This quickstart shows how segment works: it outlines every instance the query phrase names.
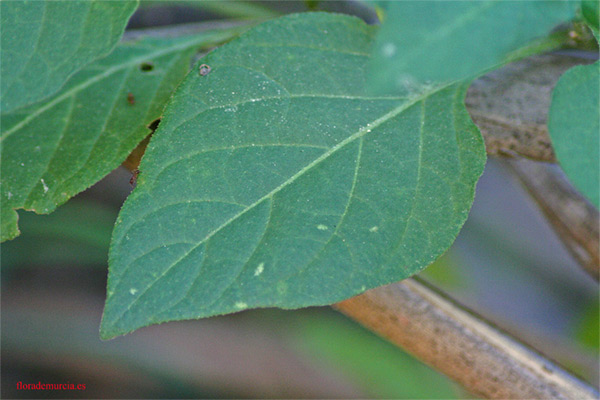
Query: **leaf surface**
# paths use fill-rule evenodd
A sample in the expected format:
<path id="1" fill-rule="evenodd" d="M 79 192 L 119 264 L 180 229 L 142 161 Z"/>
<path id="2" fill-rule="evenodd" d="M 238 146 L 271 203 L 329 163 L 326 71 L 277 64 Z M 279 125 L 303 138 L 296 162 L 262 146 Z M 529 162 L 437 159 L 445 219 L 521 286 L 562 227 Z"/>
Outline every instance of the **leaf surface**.
<path id="1" fill-rule="evenodd" d="M 148 39 L 120 44 L 109 56 L 90 65 L 73 76 L 58 93 L 47 100 L 3 115 L 1 122 L 1 183 L 2 241 L 18 236 L 16 209 L 22 208 L 40 213 L 49 213 L 73 196 L 92 185 L 119 165 L 143 138 L 149 134 L 148 124 L 160 116 L 165 104 L 175 87 L 189 70 L 193 54 L 199 46 L 231 37 L 231 32 L 214 32 L 176 39 Z"/>
<path id="2" fill-rule="evenodd" d="M 119 40 L 131 15 L 137 7 L 137 1 L 89 1 L 28 1 L 14 0 L 0 2 L 0 20 L 2 25 L 1 44 L 2 49 L 0 95 L 2 114 L 32 103 L 54 94 L 65 82 L 68 77 L 85 65 L 112 50 Z"/>
<path id="3" fill-rule="evenodd" d="M 472 77 L 485 70 L 505 62 L 511 53 L 520 49 L 534 39 L 548 34 L 553 27 L 573 17 L 576 3 L 567 1 L 516 1 L 494 0 L 472 1 L 427 1 L 386 1 L 378 2 L 386 11 L 381 30 L 374 45 L 370 79 L 372 92 L 385 93 L 406 92 L 406 88 L 427 81 L 442 82 L 451 81 Z"/>
<path id="4" fill-rule="evenodd" d="M 548 127 L 553 146 L 561 166 L 573 184 L 598 208 L 600 193 L 600 165 L 598 152 L 600 147 L 600 113 L 599 108 L 600 100 L 599 96 L 600 84 L 600 62 L 589 65 L 573 67 L 562 75 L 553 91 L 548 123 Z"/>
<path id="5" fill-rule="evenodd" d="M 137 187 L 125 203 L 118 218 L 111 244 L 107 298 L 101 329 L 102 338 L 110 338 L 153 323 L 210 316 L 255 307 L 296 308 L 339 301 L 373 287 L 406 278 L 426 266 L 450 246 L 466 218 L 486 158 L 482 139 L 463 106 L 465 86 L 433 87 L 411 97 L 370 96 L 365 93 L 369 52 L 376 29 L 353 17 L 321 13 L 291 15 L 262 24 L 200 60 L 212 70 L 203 76 L 193 69 L 173 96 L 143 159 Z"/>

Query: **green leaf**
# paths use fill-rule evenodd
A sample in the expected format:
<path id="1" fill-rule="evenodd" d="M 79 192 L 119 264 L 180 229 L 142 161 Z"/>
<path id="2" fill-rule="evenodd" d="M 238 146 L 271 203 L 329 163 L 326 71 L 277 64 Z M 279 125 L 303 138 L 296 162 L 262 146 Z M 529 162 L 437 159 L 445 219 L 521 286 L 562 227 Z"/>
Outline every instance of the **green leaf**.
<path id="1" fill-rule="evenodd" d="M 520 49 L 534 39 L 548 34 L 553 27 L 573 17 L 575 3 L 563 0 L 525 1 L 486 0 L 482 1 L 412 1 L 380 2 L 387 10 L 380 33 L 377 38 L 373 52 L 374 56 L 371 65 L 371 79 L 372 91 L 382 93 L 406 92 L 406 88 L 424 81 L 446 82 L 472 77 L 490 68 L 506 62 L 512 52 Z"/>
<path id="2" fill-rule="evenodd" d="M 586 347 L 597 351 L 600 350 L 600 308 L 597 297 L 594 301 L 583 305 L 580 318 L 579 319 L 573 328 L 575 336 L 580 344 Z"/>
<path id="3" fill-rule="evenodd" d="M 598 208 L 600 193 L 600 169 L 598 153 L 600 146 L 600 114 L 599 109 L 600 61 L 590 65 L 574 67 L 563 74 L 559 80 L 553 92 L 549 116 L 548 127 L 550 135 L 557 158 L 561 166 L 573 184 Z"/>
<path id="4" fill-rule="evenodd" d="M 50 96 L 56 92 L 72 74 L 90 62 L 112 50 L 119 40 L 130 17 L 137 7 L 137 1 L 106 1 L 98 0 L 70 1 L 1 1 L 0 6 L 0 20 L 2 25 L 1 44 L 2 50 L 0 96 L 2 114 Z"/>
<path id="5" fill-rule="evenodd" d="M 16 209 L 23 208 L 47 214 L 74 195 L 89 187 L 119 165 L 143 138 L 149 134 L 148 124 L 160 116 L 166 102 L 176 86 L 189 70 L 192 57 L 198 47 L 231 37 L 231 31 L 215 32 L 175 39 L 148 39 L 121 44 L 109 56 L 92 64 L 74 75 L 58 93 L 46 101 L 3 115 L 1 122 L 1 160 L 2 178 L 1 183 L 2 241 L 18 236 Z"/>
<path id="6" fill-rule="evenodd" d="M 210 74 L 202 76 L 193 70 L 176 91 L 142 161 L 139 184 L 120 211 L 111 245 L 108 290 L 101 334 L 106 339 L 155 322 L 203 317 L 257 307 L 295 308 L 336 302 L 377 286 L 408 277 L 429 264 L 450 246 L 467 216 L 485 159 L 482 139 L 463 106 L 466 86 L 431 87 L 411 97 L 369 97 L 364 91 L 370 49 L 376 29 L 353 17 L 322 13 L 309 13 L 289 16 L 264 23 L 200 60 L 212 68 Z"/>
<path id="7" fill-rule="evenodd" d="M 600 35 L 599 31 L 600 27 L 600 2 L 597 0 L 582 0 L 581 4 L 582 10 L 582 14 L 587 25 L 589 26 L 597 41 L 600 41 Z"/>

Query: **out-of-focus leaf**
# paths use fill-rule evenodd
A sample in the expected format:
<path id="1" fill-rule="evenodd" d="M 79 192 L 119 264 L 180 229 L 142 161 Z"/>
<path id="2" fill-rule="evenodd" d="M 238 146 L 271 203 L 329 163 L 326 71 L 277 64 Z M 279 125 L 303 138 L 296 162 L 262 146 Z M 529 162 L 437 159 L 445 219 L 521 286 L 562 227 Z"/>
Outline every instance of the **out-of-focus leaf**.
<path id="1" fill-rule="evenodd" d="M 20 223 L 25 233 L 15 240 L 2 244 L 2 266 L 3 270 L 25 265 L 106 265 L 111 234 L 117 212 L 98 203 L 74 199 L 48 216 L 41 216 L 26 212 L 20 214 Z"/>
<path id="2" fill-rule="evenodd" d="M 181 0 L 171 1 L 167 3 L 163 1 L 156 1 L 142 1 L 142 4 L 155 6 L 167 4 L 194 7 L 208 11 L 227 18 L 260 19 L 265 19 L 278 17 L 280 13 L 270 8 L 266 5 L 253 1 L 225 0 L 213 1 L 215 0 Z"/>
<path id="3" fill-rule="evenodd" d="M 291 308 L 333 303 L 377 286 L 405 278 L 424 268 L 451 245 L 467 216 L 485 160 L 483 141 L 464 108 L 465 85 L 430 87 L 411 97 L 371 97 L 364 92 L 369 52 L 376 29 L 353 17 L 322 13 L 292 15 L 264 23 L 200 60 L 212 70 L 207 75 L 192 71 L 176 91 L 142 161 L 138 185 L 121 210 L 112 239 L 107 300 L 102 327 L 102 337 L 109 338 L 152 323 L 235 312 L 247 308 L 272 306 Z"/>
<path id="4" fill-rule="evenodd" d="M 0 2 L 1 44 L 2 49 L 0 94 L 2 114 L 52 95 L 64 84 L 68 77 L 85 65 L 101 56 L 106 55 L 118 42 L 130 17 L 137 6 L 137 0 L 107 1 L 100 0 L 38 1 L 11 0 Z"/>
<path id="5" fill-rule="evenodd" d="M 553 27 L 573 17 L 576 5 L 575 1 L 521 1 L 485 0 L 481 1 L 400 1 L 378 2 L 386 11 L 382 27 L 374 46 L 370 77 L 370 88 L 373 92 L 386 93 L 402 93 L 412 86 L 427 81 L 441 82 L 458 80 L 474 76 L 490 68 L 505 62 L 511 53 L 520 49 L 534 39 L 547 35 Z"/>
<path id="6" fill-rule="evenodd" d="M 576 327 L 575 333 L 577 338 L 581 344 L 592 349 L 598 350 L 600 347 L 600 339 L 599 335 L 600 325 L 600 308 L 597 300 L 594 303 L 590 304 L 586 307 L 580 322 Z"/>
<path id="7" fill-rule="evenodd" d="M 308 355 L 322 363 L 335 366 L 347 375 L 373 398 L 406 399 L 454 399 L 460 397 L 460 389 L 446 377 L 423 364 L 387 341 L 338 314 L 332 312 L 328 315 L 310 314 L 299 320 L 298 327 L 298 335 L 299 345 Z"/>
<path id="8" fill-rule="evenodd" d="M 455 251 L 451 248 L 443 255 L 419 274 L 419 276 L 446 290 L 450 289 L 455 290 L 463 289 L 472 284 L 469 276 L 465 275 L 463 271 L 457 266 L 457 262 L 455 259 L 457 256 Z"/>
<path id="9" fill-rule="evenodd" d="M 600 41 L 600 35 L 599 31 L 600 27 L 600 2 L 597 0 L 582 0 L 581 4 L 582 10 L 582 14 L 586 22 L 592 31 L 597 40 Z"/>
<path id="10" fill-rule="evenodd" d="M 562 75 L 553 91 L 552 100 L 549 116 L 548 127 L 555 152 L 562 168 L 573 183 L 595 206 L 599 208 L 600 186 L 600 165 L 598 151 L 600 147 L 600 98 L 599 94 L 600 82 L 600 61 L 590 65 L 574 67 Z"/>
<path id="11" fill-rule="evenodd" d="M 119 165 L 143 138 L 151 132 L 147 126 L 160 116 L 166 102 L 173 90 L 189 70 L 193 55 L 199 47 L 231 37 L 234 31 L 214 31 L 177 39 L 161 39 L 149 38 L 121 44 L 108 56 L 88 66 L 74 75 L 58 93 L 46 101 L 2 115 L 1 126 L 1 217 L 2 241 L 19 235 L 16 209 L 21 208 L 47 214 L 74 195 L 89 187 Z"/>

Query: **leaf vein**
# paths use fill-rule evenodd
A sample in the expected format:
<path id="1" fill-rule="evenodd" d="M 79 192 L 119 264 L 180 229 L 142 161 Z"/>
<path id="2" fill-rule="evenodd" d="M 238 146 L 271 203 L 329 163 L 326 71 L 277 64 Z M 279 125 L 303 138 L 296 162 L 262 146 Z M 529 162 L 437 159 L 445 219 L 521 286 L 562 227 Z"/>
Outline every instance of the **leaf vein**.
<path id="1" fill-rule="evenodd" d="M 273 197 L 277 193 L 294 182 L 310 170 L 347 145 L 362 137 L 384 123 L 393 118 L 410 107 L 420 102 L 424 102 L 425 98 L 435 91 L 424 93 L 423 93 L 411 100 L 400 105 L 377 119 L 367 126 L 360 129 L 356 132 L 334 146 L 307 165 L 278 186 L 233 216 L 211 231 L 195 245 L 167 267 L 162 275 L 171 269 L 198 247 L 207 242 L 215 235 L 264 201 Z M 130 309 L 133 303 L 130 304 L 126 311 Z M 122 314 L 117 318 L 121 318 Z M 435 90 L 440 90 L 444 87 Z"/>

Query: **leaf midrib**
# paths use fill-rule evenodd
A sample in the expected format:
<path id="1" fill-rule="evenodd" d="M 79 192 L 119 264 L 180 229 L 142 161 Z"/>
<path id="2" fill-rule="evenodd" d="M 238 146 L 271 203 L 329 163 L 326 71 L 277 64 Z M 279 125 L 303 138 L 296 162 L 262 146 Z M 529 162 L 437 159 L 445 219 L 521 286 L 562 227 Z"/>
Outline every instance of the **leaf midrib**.
<path id="1" fill-rule="evenodd" d="M 307 172 L 347 145 L 364 136 L 384 123 L 416 104 L 451 85 L 450 83 L 421 94 L 409 101 L 400 105 L 359 130 L 334 146 L 300 170 L 278 186 L 236 214 L 219 226 L 210 232 L 202 239 L 171 264 L 146 287 L 127 307 L 119 316 L 114 319 L 115 323 L 137 303 L 139 299 L 176 265 L 196 249 L 229 225 L 264 201 L 270 198 L 305 174 Z"/>
<path id="2" fill-rule="evenodd" d="M 4 132 L 0 138 L 0 144 L 8 137 L 36 118 L 41 114 L 67 98 L 95 83 L 115 73 L 133 66 L 150 58 L 160 57 L 171 53 L 175 53 L 201 43 L 205 42 L 208 38 L 205 36 L 196 36 L 190 40 L 155 52 L 146 54 L 142 56 L 131 59 L 126 62 L 107 69 L 103 72 L 73 87 L 59 96 L 56 97 L 39 108 L 8 130 Z"/>

